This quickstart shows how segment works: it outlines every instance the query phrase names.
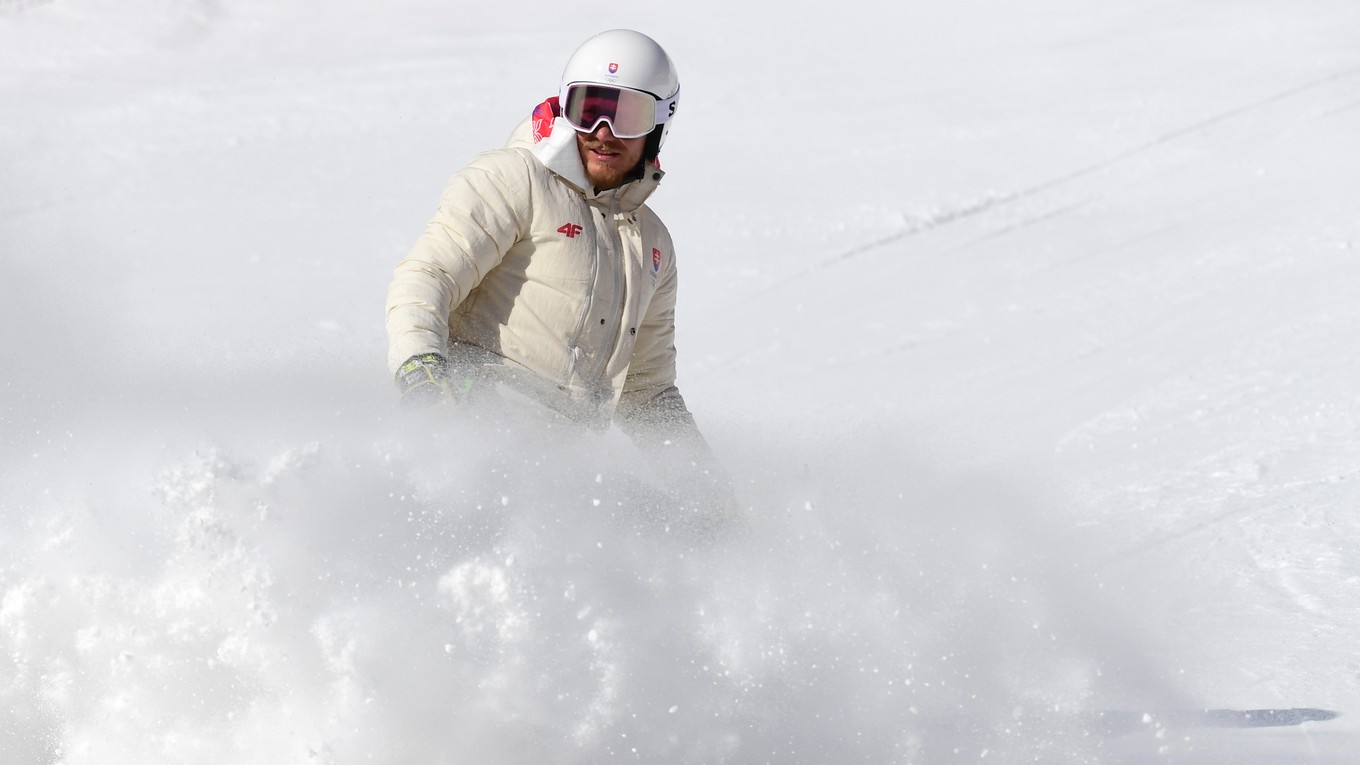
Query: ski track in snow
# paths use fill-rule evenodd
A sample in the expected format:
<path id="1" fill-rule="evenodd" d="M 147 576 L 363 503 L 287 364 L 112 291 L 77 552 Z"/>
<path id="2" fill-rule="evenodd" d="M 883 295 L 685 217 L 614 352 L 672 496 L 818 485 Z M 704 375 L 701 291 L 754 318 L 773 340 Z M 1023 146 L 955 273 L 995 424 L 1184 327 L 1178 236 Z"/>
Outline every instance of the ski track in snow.
<path id="1" fill-rule="evenodd" d="M 999 208 L 1020 203 L 1034 204 L 1045 192 L 1060 189 L 1094 174 L 1103 172 L 1177 141 L 1196 136 L 1226 121 L 1248 116 L 1265 108 L 1290 101 L 1296 97 L 1326 86 L 1344 86 L 1347 80 L 1360 76 L 1360 70 L 1349 70 L 1314 80 L 1264 98 L 1253 101 L 1159 136 L 1149 141 L 1068 173 L 1016 191 L 990 194 L 964 206 L 932 212 L 892 234 L 865 244 L 856 246 L 831 258 L 812 265 L 807 270 L 769 288 L 775 290 L 787 284 L 789 280 L 811 278 L 822 270 L 900 243 L 905 239 L 978 216 L 994 212 Z M 985 235 L 983 239 L 1002 236 L 1017 228 L 1077 209 L 1088 200 L 1035 215 L 1005 225 Z M 1322 114 L 1324 118 L 1353 107 L 1353 103 Z M 1293 112 L 1283 115 L 1287 118 L 1296 116 Z M 975 245 L 978 239 L 963 246 Z"/>
<path id="2" fill-rule="evenodd" d="M 470 762 L 535 763 L 1351 762 L 1360 743 L 1360 605 L 1354 508 L 1360 499 L 1356 278 L 1357 11 L 1347 2 L 1236 4 L 977 4 L 915 12 L 852 6 L 791 15 L 788 36 L 819 41 L 821 56 L 771 38 L 764 9 L 691 7 L 528 12 L 508 31 L 501 8 L 440 9 L 421 1 L 276 6 L 256 0 L 0 0 L 0 345 L 8 360 L 0 398 L 0 763 Z M 532 419 L 419 422 L 396 410 L 382 364 L 381 290 L 451 171 L 510 131 L 520 102 L 538 99 L 575 39 L 619 23 L 655 31 L 677 56 L 688 94 L 667 151 L 668 185 L 656 204 L 687 245 L 680 345 L 686 395 L 737 483 L 746 525 L 715 536 L 695 527 L 623 438 L 553 430 Z M 1340 710 L 1283 728 L 1218 729 L 1176 724 L 1204 709 L 1307 709 Z M 840 122 L 828 127 L 804 109 L 835 102 Z M 1100 709 L 1126 713 L 1116 733 L 1091 718 Z M 883 22 L 850 30 L 841 15 Z"/>

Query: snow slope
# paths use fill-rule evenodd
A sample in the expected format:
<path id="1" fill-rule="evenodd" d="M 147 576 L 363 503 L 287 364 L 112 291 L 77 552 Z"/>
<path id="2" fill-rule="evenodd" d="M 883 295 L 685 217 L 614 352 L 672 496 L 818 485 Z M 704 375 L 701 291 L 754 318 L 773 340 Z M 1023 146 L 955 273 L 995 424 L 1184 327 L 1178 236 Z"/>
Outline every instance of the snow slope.
<path id="1" fill-rule="evenodd" d="M 0 0 L 0 763 L 529 762 L 1351 762 L 1360 743 L 1360 359 L 1360 217 L 1360 6 L 1341 0 L 924 3 L 581 8 L 240 0 Z M 383 361 L 382 300 L 391 269 L 420 231 L 446 178 L 475 152 L 500 143 L 588 34 L 617 25 L 643 29 L 669 47 L 686 93 L 664 157 L 669 176 L 655 203 L 682 247 L 681 385 L 747 506 L 747 533 L 699 541 L 646 512 L 653 470 L 619 437 L 543 431 L 534 423 L 418 422 L 398 412 Z M 1089 714 L 1204 708 L 1332 708 L 1340 719 L 1252 731 L 1164 727 L 1108 736 Z"/>

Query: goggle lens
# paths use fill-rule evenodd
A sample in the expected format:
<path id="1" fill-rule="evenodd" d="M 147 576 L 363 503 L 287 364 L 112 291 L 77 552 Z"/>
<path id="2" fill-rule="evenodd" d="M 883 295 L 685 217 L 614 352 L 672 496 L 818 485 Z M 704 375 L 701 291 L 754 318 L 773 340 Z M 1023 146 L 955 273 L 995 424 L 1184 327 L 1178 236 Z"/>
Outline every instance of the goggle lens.
<path id="1" fill-rule="evenodd" d="M 602 121 L 608 123 L 613 134 L 616 138 L 634 138 L 646 135 L 654 129 L 657 123 L 658 101 L 648 93 L 609 86 L 589 84 L 573 84 L 567 89 L 565 101 L 562 105 L 562 114 L 573 128 L 582 132 L 594 132 Z"/>

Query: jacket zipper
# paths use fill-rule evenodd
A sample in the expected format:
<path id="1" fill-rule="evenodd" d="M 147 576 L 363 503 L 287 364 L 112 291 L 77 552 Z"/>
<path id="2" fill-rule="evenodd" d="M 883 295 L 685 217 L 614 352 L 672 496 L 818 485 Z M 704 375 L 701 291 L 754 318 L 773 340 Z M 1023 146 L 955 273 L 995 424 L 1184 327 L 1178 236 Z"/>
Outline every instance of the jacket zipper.
<path id="1" fill-rule="evenodd" d="M 601 259 L 598 246 L 591 248 L 591 277 L 585 301 L 569 347 L 571 357 L 566 379 L 562 383 L 569 388 L 577 377 L 578 363 L 584 353 L 582 342 L 587 330 L 587 326 L 595 301 L 595 288 L 598 283 Z M 603 217 L 606 211 L 596 208 L 586 203 L 586 210 L 587 216 L 592 218 L 597 211 Z"/>
<path id="2" fill-rule="evenodd" d="M 620 333 L 626 307 L 626 284 L 628 269 L 626 258 L 627 248 L 624 244 L 620 217 L 617 213 L 617 201 L 615 201 L 614 208 L 609 218 L 611 236 L 610 241 L 612 262 L 620 268 L 615 283 L 613 304 L 617 309 L 617 320 L 607 327 L 607 332 L 601 343 L 601 357 L 597 365 L 592 385 L 598 385 L 604 382 L 609 363 L 616 351 L 615 347 Z M 612 393 L 612 381 L 609 387 Z"/>

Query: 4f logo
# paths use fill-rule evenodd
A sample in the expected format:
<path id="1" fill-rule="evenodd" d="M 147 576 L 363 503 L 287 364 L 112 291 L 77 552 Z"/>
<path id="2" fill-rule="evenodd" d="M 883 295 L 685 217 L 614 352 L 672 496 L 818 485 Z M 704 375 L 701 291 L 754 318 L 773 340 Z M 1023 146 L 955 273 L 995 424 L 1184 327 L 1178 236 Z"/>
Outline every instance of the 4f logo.
<path id="1" fill-rule="evenodd" d="M 661 267 L 662 261 L 662 252 L 656 248 L 652 248 L 652 266 L 653 274 L 658 273 Z"/>
<path id="2" fill-rule="evenodd" d="M 574 238 L 581 233 L 583 229 L 580 225 L 573 223 L 566 223 L 557 229 L 557 232 L 564 234 L 569 238 Z"/>

